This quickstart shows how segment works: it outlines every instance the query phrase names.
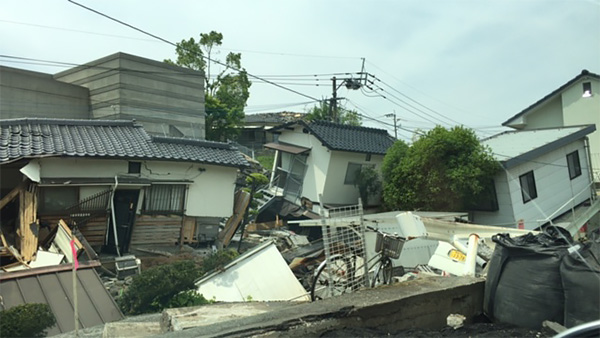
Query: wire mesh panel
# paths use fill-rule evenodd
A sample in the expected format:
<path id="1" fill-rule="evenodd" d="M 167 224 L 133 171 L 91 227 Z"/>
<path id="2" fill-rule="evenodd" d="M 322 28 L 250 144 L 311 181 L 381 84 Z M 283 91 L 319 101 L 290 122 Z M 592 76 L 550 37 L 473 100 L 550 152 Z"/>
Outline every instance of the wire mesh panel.
<path id="1" fill-rule="evenodd" d="M 365 264 L 366 255 L 364 235 L 365 229 L 362 222 L 363 214 L 362 205 L 360 201 L 357 205 L 326 209 L 322 210 L 321 214 L 323 239 L 326 259 L 323 271 L 317 276 L 322 280 L 317 280 L 315 284 L 319 286 L 316 291 L 321 294 L 316 298 L 323 298 L 352 292 L 368 285 L 367 274 L 367 264 Z"/>

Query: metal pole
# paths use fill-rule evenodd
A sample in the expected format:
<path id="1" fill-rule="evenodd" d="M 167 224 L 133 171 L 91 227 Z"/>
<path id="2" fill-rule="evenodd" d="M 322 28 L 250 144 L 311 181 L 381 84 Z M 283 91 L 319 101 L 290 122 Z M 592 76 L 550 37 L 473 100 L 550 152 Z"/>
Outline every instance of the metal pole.
<path id="1" fill-rule="evenodd" d="M 332 122 L 338 122 L 337 111 L 337 90 L 336 79 L 335 75 L 332 79 L 333 89 L 332 96 L 332 100 L 330 108 L 331 114 L 330 119 L 331 117 Z"/>
<path id="2" fill-rule="evenodd" d="M 398 139 L 397 134 L 397 120 L 395 110 L 393 114 L 394 122 L 394 127 L 395 137 L 396 141 Z"/>

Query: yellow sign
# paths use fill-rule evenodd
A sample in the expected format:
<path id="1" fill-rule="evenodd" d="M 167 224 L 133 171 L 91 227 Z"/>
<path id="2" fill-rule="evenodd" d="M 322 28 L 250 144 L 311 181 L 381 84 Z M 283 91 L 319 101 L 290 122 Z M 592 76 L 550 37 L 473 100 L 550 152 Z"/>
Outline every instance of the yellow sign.
<path id="1" fill-rule="evenodd" d="M 453 249 L 448 252 L 448 256 L 452 259 L 458 261 L 464 262 L 466 259 L 466 255 L 463 253 L 455 249 Z"/>

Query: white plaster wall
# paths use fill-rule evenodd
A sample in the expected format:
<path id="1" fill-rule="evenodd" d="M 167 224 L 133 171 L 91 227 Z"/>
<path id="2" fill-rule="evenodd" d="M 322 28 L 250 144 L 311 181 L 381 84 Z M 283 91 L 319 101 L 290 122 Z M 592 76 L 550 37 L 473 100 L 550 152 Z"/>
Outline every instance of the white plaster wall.
<path id="1" fill-rule="evenodd" d="M 191 216 L 224 217 L 232 215 L 235 184 L 237 169 L 228 167 L 205 165 L 187 162 L 161 161 L 141 161 L 142 165 L 140 177 L 149 179 L 170 181 L 177 180 L 190 180 L 194 182 L 189 186 L 186 204 L 186 215 Z M 40 160 L 41 178 L 64 177 L 98 177 L 113 178 L 118 175 L 127 175 L 128 167 L 128 160 L 104 160 L 83 158 L 79 159 L 63 158 L 47 158 Z M 90 188 L 81 189 L 82 197 L 101 191 L 105 187 L 97 187 L 98 191 Z M 199 171 L 200 167 L 206 171 Z"/>
<path id="2" fill-rule="evenodd" d="M 329 204 L 356 204 L 358 200 L 358 189 L 352 185 L 345 185 L 344 181 L 347 167 L 349 162 L 365 164 L 375 164 L 378 171 L 383 160 L 383 155 L 372 155 L 371 160 L 366 162 L 366 154 L 358 153 L 335 151 L 330 151 L 314 136 L 303 132 L 303 126 L 296 126 L 293 131 L 286 130 L 279 137 L 279 142 L 291 144 L 311 149 L 307 161 L 307 171 L 304 179 L 302 196 L 307 198 L 315 202 L 319 201 L 319 194 L 323 194 L 323 202 Z"/>
<path id="3" fill-rule="evenodd" d="M 541 225 L 538 221 L 545 219 L 553 213 L 555 217 L 567 211 L 573 206 L 581 203 L 590 197 L 590 183 L 589 168 L 587 164 L 587 156 L 584 150 L 583 141 L 578 141 L 542 156 L 536 159 L 510 169 L 508 179 L 515 220 L 524 219 L 526 229 L 533 229 Z M 531 170 L 534 171 L 536 186 L 538 195 L 536 199 L 523 204 L 519 180 L 519 176 Z M 583 173 L 572 181 L 569 177 L 566 155 L 578 149 Z M 572 203 L 564 205 L 571 197 L 575 197 Z"/>
<path id="4" fill-rule="evenodd" d="M 334 151 L 332 153 L 331 160 L 327 176 L 327 181 L 325 186 L 324 201 L 331 204 L 357 204 L 359 196 L 358 188 L 351 184 L 344 184 L 347 169 L 349 162 L 366 165 L 375 165 L 376 170 L 380 171 L 380 166 L 383 159 L 382 155 L 372 155 L 370 161 L 366 161 L 366 154 L 362 153 L 358 153 Z"/>
<path id="5" fill-rule="evenodd" d="M 322 145 L 320 141 L 314 136 L 309 134 L 303 133 L 303 126 L 298 126 L 292 131 L 286 131 L 279 136 L 279 142 L 291 144 L 311 149 L 307 161 L 307 168 L 303 183 L 302 196 L 309 199 L 314 202 L 319 202 L 318 195 L 324 191 L 325 184 L 327 177 L 327 173 L 330 161 L 330 153 L 328 149 Z"/>

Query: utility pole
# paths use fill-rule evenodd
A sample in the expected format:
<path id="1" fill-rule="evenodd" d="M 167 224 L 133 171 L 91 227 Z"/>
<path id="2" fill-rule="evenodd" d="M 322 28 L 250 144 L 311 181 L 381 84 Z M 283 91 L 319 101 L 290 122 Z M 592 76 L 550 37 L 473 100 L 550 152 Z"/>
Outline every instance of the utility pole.
<path id="1" fill-rule="evenodd" d="M 333 122 L 337 123 L 338 122 L 337 109 L 337 91 L 336 78 L 335 75 L 332 79 L 332 83 L 333 87 L 332 97 L 329 109 L 330 109 L 330 117 L 332 121 Z"/>
<path id="2" fill-rule="evenodd" d="M 390 113 L 383 116 L 388 117 L 393 117 L 394 127 L 395 139 L 398 139 L 397 134 L 397 129 L 398 131 L 397 124 L 397 120 L 395 111 L 394 109 L 393 113 Z"/>
<path id="3" fill-rule="evenodd" d="M 329 111 L 329 115 L 332 122 L 339 123 L 340 118 L 338 112 L 337 101 L 344 98 L 337 98 L 337 91 L 343 84 L 349 90 L 356 90 L 360 89 L 362 85 L 360 80 L 356 80 L 352 77 L 346 78 L 342 78 L 339 87 L 337 84 L 337 79 L 335 76 L 331 79 L 332 81 L 332 97 L 330 101 Z"/>

